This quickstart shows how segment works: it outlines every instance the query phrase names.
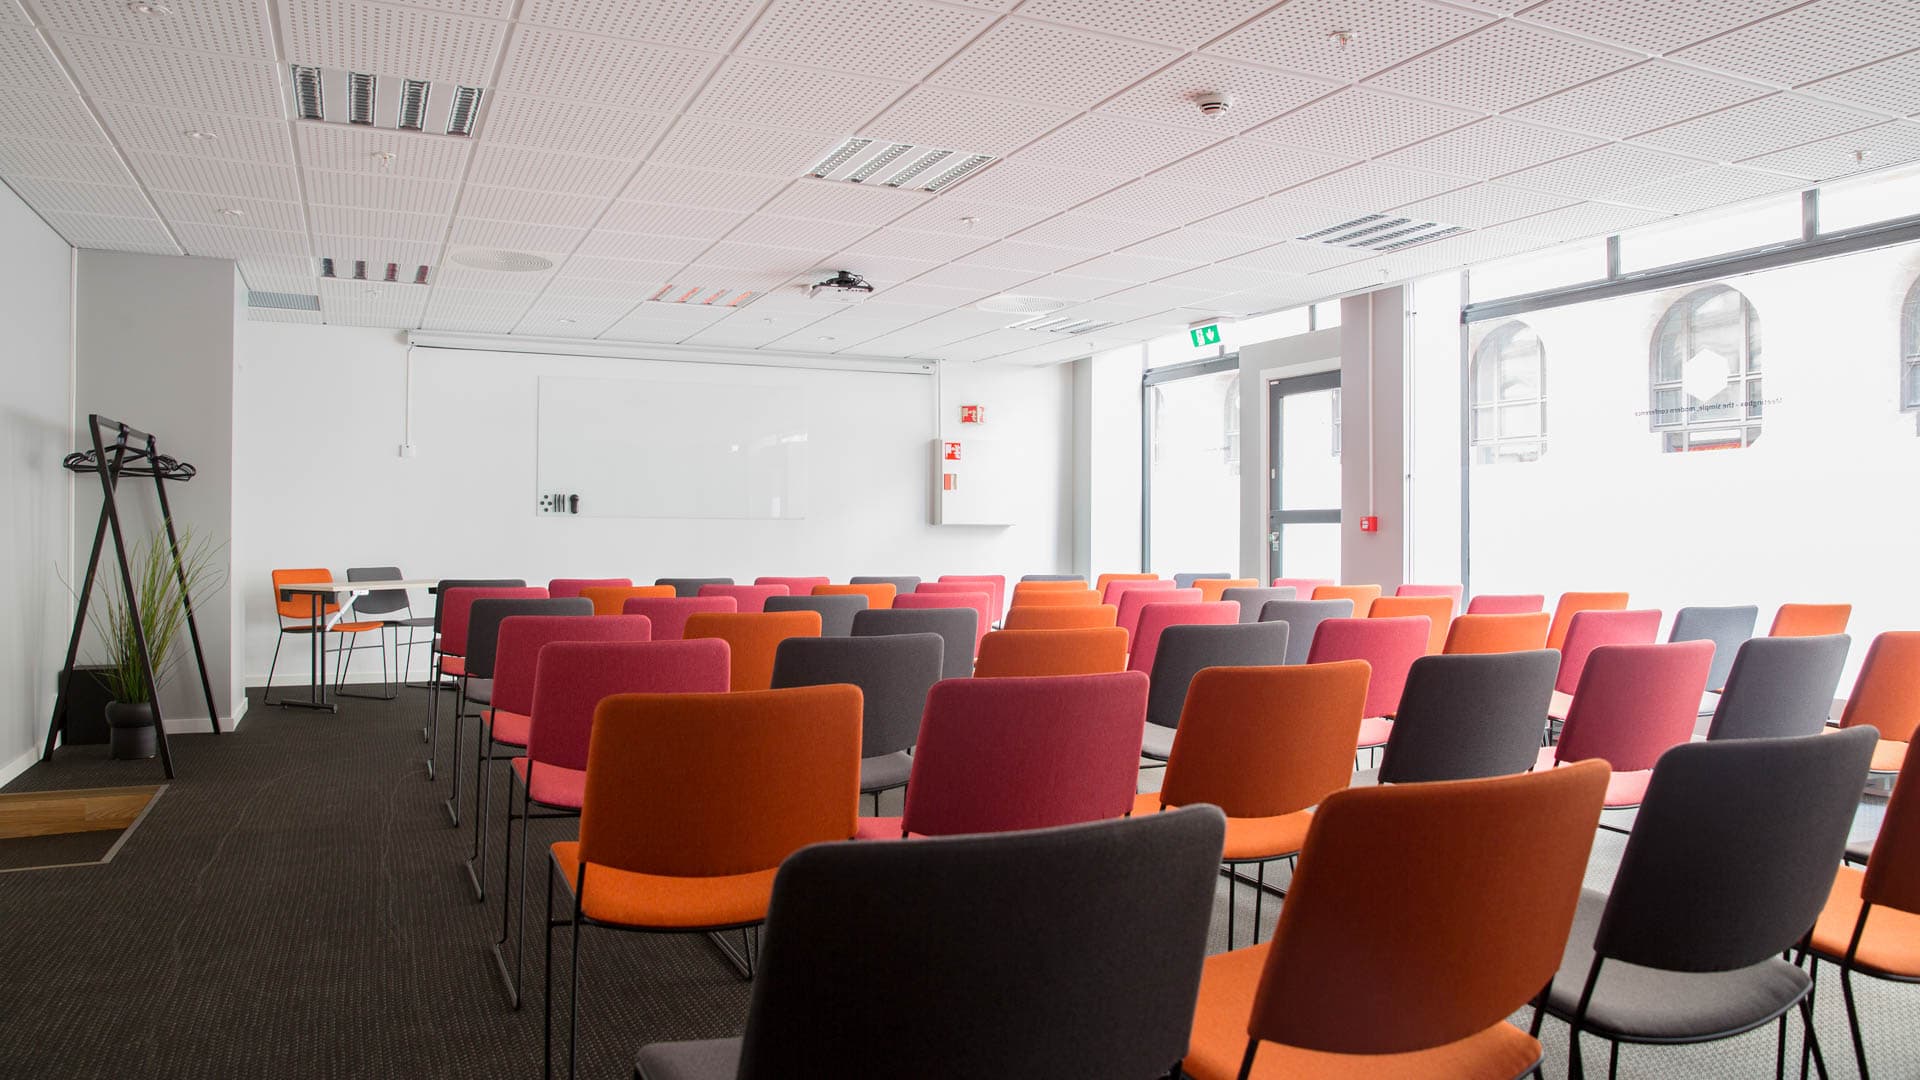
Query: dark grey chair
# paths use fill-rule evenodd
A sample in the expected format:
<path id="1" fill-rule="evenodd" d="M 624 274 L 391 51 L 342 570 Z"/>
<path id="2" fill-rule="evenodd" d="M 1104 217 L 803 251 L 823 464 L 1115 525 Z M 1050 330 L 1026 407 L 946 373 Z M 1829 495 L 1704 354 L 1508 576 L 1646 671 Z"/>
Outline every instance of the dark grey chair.
<path id="1" fill-rule="evenodd" d="M 1223 590 L 1221 600 L 1239 603 L 1239 622 L 1244 623 L 1254 623 L 1259 621 L 1264 605 L 1269 601 L 1295 600 L 1297 590 L 1291 586 L 1277 587 L 1242 587 Z"/>
<path id="2" fill-rule="evenodd" d="M 903 594 L 913 592 L 923 580 L 917 576 L 890 576 L 858 575 L 849 578 L 849 584 L 890 584 L 894 586 L 896 594 Z"/>
<path id="3" fill-rule="evenodd" d="M 1510 653 L 1422 656 L 1408 670 L 1400 705 L 1378 769 L 1377 782 L 1394 783 L 1474 779 L 1527 772 L 1535 766 L 1560 657 L 1558 651 L 1545 649 Z"/>
<path id="4" fill-rule="evenodd" d="M 1329 618 L 1351 618 L 1355 612 L 1352 599 L 1322 600 L 1271 600 L 1262 605 L 1258 622 L 1287 622 L 1290 627 L 1287 664 L 1302 664 L 1306 662 L 1318 625 Z"/>
<path id="5" fill-rule="evenodd" d="M 588 617 L 593 615 L 592 602 L 584 598 L 516 598 L 512 599 L 480 599 L 473 602 L 469 620 L 465 678 L 462 683 L 461 702 L 456 708 L 453 730 L 453 775 L 450 796 L 444 805 L 454 825 L 459 824 L 461 761 L 460 748 L 464 718 L 469 715 L 464 704 L 490 705 L 492 681 L 496 660 L 500 625 L 506 618 L 519 615 L 555 615 Z M 476 784 L 476 804 L 486 779 L 484 764 L 490 762 L 491 748 L 487 735 L 487 725 L 476 716 L 475 727 L 483 769 Z M 477 898 L 484 898 L 478 879 L 474 883 Z"/>
<path id="6" fill-rule="evenodd" d="M 943 638 L 943 676 L 947 678 L 966 678 L 972 675 L 977 639 L 978 612 L 971 608 L 944 608 L 940 609 L 869 609 L 856 612 L 853 620 L 852 637 L 926 633 L 935 633 Z"/>
<path id="7" fill-rule="evenodd" d="M 1084 581 L 1085 579 L 1082 575 L 1071 573 L 1042 573 L 1024 575 L 1019 579 L 1024 582 L 1029 581 Z"/>
<path id="8" fill-rule="evenodd" d="M 857 595 L 797 596 L 771 596 L 765 600 L 764 610 L 768 612 L 793 611 L 814 611 L 820 615 L 822 623 L 821 637 L 846 637 L 851 635 L 855 614 L 868 608 L 868 597 Z"/>
<path id="9" fill-rule="evenodd" d="M 433 780 L 436 776 L 438 740 L 438 700 L 442 689 L 457 688 L 457 681 L 441 676 L 440 632 L 446 594 L 455 588 L 525 588 L 525 579 L 440 579 L 435 588 L 435 606 L 432 621 L 433 637 L 430 649 L 430 667 L 427 723 L 422 728 L 423 741 L 428 742 L 430 748 L 426 766 L 426 779 Z M 462 707 L 462 700 L 455 697 L 456 716 Z"/>
<path id="10" fill-rule="evenodd" d="M 1676 613 L 1667 641 L 1710 640 L 1715 644 L 1715 655 L 1708 674 L 1707 690 L 1718 693 L 1726 684 L 1732 668 L 1735 654 L 1742 643 L 1752 638 L 1759 610 L 1755 604 L 1729 606 L 1697 606 L 1681 607 Z"/>
<path id="11" fill-rule="evenodd" d="M 1547 1012 L 1570 1024 L 1570 1076 L 1583 1077 L 1579 1038 L 1590 1033 L 1609 1040 L 1615 1066 L 1621 1043 L 1691 1044 L 1720 1040 L 1780 1021 L 1780 1067 L 1784 1067 L 1786 1014 L 1799 1007 L 1806 1043 L 1825 1077 L 1812 1019 L 1809 976 L 1782 955 L 1803 941 L 1827 900 L 1877 739 L 1872 729 L 1858 728 L 1826 735 L 1681 744 L 1659 758 L 1610 892 L 1584 891 L 1561 966 L 1532 1022 L 1536 1036 Z"/>
<path id="12" fill-rule="evenodd" d="M 404 589 L 379 589 L 356 597 L 352 604 L 352 619 L 356 621 L 373 621 L 381 623 L 383 628 L 380 633 L 384 677 L 385 652 L 390 631 L 396 667 L 400 673 L 398 683 L 404 684 L 407 671 L 411 671 L 411 657 L 421 629 L 432 633 L 434 622 L 432 616 L 417 616 L 412 613 L 410 593 Z M 348 582 L 402 581 L 405 577 L 399 567 L 349 567 L 346 572 Z M 359 647 L 356 634 L 343 651 L 349 654 Z M 398 685 L 392 694 L 381 694 L 378 699 L 390 700 L 398 696 Z M 402 646 L 406 649 L 404 661 L 400 659 Z M 354 694 L 346 696 L 369 697 L 374 696 Z M 403 630 L 407 633 L 403 640 L 399 634 Z"/>
<path id="13" fill-rule="evenodd" d="M 677 597 L 691 597 L 698 596 L 702 586 L 711 584 L 716 585 L 732 585 L 736 582 L 730 577 L 706 577 L 702 578 L 660 578 L 655 580 L 654 585 L 672 586 Z"/>
<path id="14" fill-rule="evenodd" d="M 1215 580 L 1232 578 L 1232 574 L 1224 572 L 1201 572 L 1197 573 L 1178 573 L 1174 574 L 1175 588 L 1181 589 L 1192 588 L 1198 580 L 1209 579 Z"/>
<path id="15" fill-rule="evenodd" d="M 1850 645 L 1850 636 L 1844 634 L 1828 636 L 1750 639 L 1737 647 L 1730 672 L 1707 732 L 1707 739 L 1776 738 L 1819 734 L 1824 729 Z"/>
<path id="16" fill-rule="evenodd" d="M 912 1077 L 916 1080 L 978 1080 L 983 1077 L 1046 1076 L 1139 1080 L 1174 1075 L 1188 1048 L 1225 823 L 1215 807 L 1198 806 L 1132 818 L 1040 830 L 895 843 L 839 843 L 810 846 L 787 858 L 775 880 L 743 1038 L 652 1044 L 639 1052 L 635 1073 L 639 1080 L 783 1080 L 806 1076 Z M 1088 897 L 1126 898 L 1124 903 L 1088 903 Z"/>
<path id="17" fill-rule="evenodd" d="M 874 798 L 874 812 L 878 814 L 879 792 L 906 785 L 913 761 L 907 752 L 916 742 L 929 689 L 943 677 L 944 638 L 931 632 L 853 637 L 787 638 L 776 647 L 771 683 L 772 689 L 845 683 L 859 687 L 863 695 L 860 791 Z"/>
<path id="18" fill-rule="evenodd" d="M 1251 624 L 1168 626 L 1162 633 L 1152 666 L 1147 716 L 1141 756 L 1164 762 L 1169 754 L 1191 681 L 1200 670 L 1211 667 L 1284 665 L 1289 643 L 1289 625 L 1283 621 Z"/>

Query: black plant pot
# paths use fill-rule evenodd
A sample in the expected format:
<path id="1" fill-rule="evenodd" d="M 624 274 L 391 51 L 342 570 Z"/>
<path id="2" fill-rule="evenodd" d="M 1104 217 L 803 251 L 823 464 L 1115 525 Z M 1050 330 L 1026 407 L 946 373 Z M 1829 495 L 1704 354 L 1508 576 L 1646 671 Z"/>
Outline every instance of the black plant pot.
<path id="1" fill-rule="evenodd" d="M 110 753 L 114 759 L 142 759 L 155 757 L 157 750 L 156 732 L 152 705 L 147 702 L 128 703 L 112 702 L 106 706 L 106 716 L 110 731 Z"/>

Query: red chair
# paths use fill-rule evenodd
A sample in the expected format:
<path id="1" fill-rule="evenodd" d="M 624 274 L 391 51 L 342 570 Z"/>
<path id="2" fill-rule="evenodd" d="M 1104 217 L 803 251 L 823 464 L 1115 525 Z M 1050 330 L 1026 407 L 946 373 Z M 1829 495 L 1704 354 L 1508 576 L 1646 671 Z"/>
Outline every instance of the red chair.
<path id="1" fill-rule="evenodd" d="M 457 587 L 444 590 L 439 594 L 441 619 L 438 646 L 437 673 L 429 680 L 428 747 L 427 773 L 430 780 L 436 776 L 437 768 L 439 698 L 444 679 L 454 679 L 454 703 L 453 746 L 458 754 L 468 686 L 465 656 L 473 602 L 482 599 L 518 599 L 547 598 L 547 589 L 540 587 Z"/>
<path id="2" fill-rule="evenodd" d="M 573 598 L 581 596 L 583 588 L 594 587 L 631 587 L 634 583 L 630 578 L 602 578 L 590 579 L 568 578 L 551 579 L 547 588 L 548 595 L 553 598 Z"/>
<path id="3" fill-rule="evenodd" d="M 973 595 L 986 595 L 989 601 L 981 612 L 980 633 L 984 634 L 999 624 L 1005 609 L 1001 605 L 1001 596 L 990 581 L 958 581 L 943 579 L 935 582 L 923 582 L 917 585 L 912 593 L 904 593 L 899 595 L 944 596 L 963 597 Z"/>
<path id="4" fill-rule="evenodd" d="M 1457 610 L 1463 594 L 1463 587 L 1459 585 L 1437 585 L 1403 584 L 1396 587 L 1394 596 L 1401 597 L 1445 596 L 1452 600 L 1454 609 Z"/>
<path id="5" fill-rule="evenodd" d="M 992 622 L 997 623 L 1000 617 L 1006 609 L 1005 601 L 1007 593 L 1005 575 L 948 574 L 939 576 L 935 584 L 988 585 L 992 601 Z"/>
<path id="6" fill-rule="evenodd" d="M 1572 617 L 1561 650 L 1562 657 L 1555 688 L 1557 694 L 1572 695 L 1577 688 L 1586 662 L 1594 649 L 1604 645 L 1629 644 L 1650 644 L 1657 640 L 1662 613 L 1656 609 L 1627 611 L 1592 610 L 1579 612 Z M 1564 717 L 1564 702 L 1556 702 L 1549 715 Z"/>
<path id="7" fill-rule="evenodd" d="M 1156 603 L 1203 603 L 1199 588 L 1175 589 L 1168 582 L 1165 587 L 1156 587 L 1155 583 L 1123 582 L 1115 585 L 1148 585 L 1148 588 L 1125 588 L 1118 593 L 1116 625 L 1128 631 L 1130 645 L 1138 633 L 1141 613 L 1146 605 Z"/>
<path id="8" fill-rule="evenodd" d="M 941 591 L 919 591 L 896 596 L 892 605 L 894 609 L 967 609 L 976 612 L 976 650 L 980 640 L 988 631 L 991 618 L 990 612 L 993 601 L 992 595 L 984 591 L 962 592 Z M 918 590 L 926 590 L 927 586 L 923 583 Z"/>
<path id="9" fill-rule="evenodd" d="M 1136 671 L 1094 675 L 943 680 L 929 694 L 915 750 L 902 818 L 860 818 L 859 837 L 872 839 L 1014 831 L 1126 816 L 1133 804 L 1149 689 L 1148 677 Z"/>
<path id="10" fill-rule="evenodd" d="M 498 970 L 514 1008 L 519 1007 L 524 938 L 527 872 L 527 824 L 529 817 L 570 817 L 579 815 L 585 791 L 588 752 L 596 709 L 604 698 L 626 693 L 702 693 L 726 691 L 729 678 L 729 655 L 726 643 L 715 638 L 690 641 L 612 642 L 555 642 L 542 646 L 537 654 L 526 736 L 526 755 L 511 759 L 512 780 L 508 794 L 508 825 L 504 865 L 511 868 L 514 850 L 513 821 L 520 821 L 519 889 L 513 971 L 509 979 L 505 951 L 512 908 L 503 877 L 501 932 L 492 949 Z M 522 797 L 520 814 L 513 813 L 512 796 L 517 789 Z M 596 617 L 578 622 L 602 623 L 610 620 Z"/>
<path id="11" fill-rule="evenodd" d="M 1141 612 L 1138 630 L 1132 641 L 1127 668 L 1151 675 L 1161 636 L 1166 627 L 1177 625 L 1236 625 L 1239 618 L 1239 604 L 1230 600 L 1198 603 L 1147 603 Z"/>
<path id="12" fill-rule="evenodd" d="M 1308 664 L 1365 659 L 1371 667 L 1364 717 L 1356 749 L 1384 746 L 1391 732 L 1391 718 L 1396 715 L 1408 672 L 1413 662 L 1427 653 L 1431 622 L 1424 616 L 1411 617 L 1326 619 L 1318 625 L 1308 656 Z"/>
<path id="13" fill-rule="evenodd" d="M 1277 577 L 1272 580 L 1272 587 L 1290 587 L 1295 589 L 1295 600 L 1311 600 L 1314 590 L 1323 585 L 1332 585 L 1336 583 L 1334 579 L 1321 578 Z"/>
<path id="14" fill-rule="evenodd" d="M 1602 759 L 1612 767 L 1605 804 L 1608 810 L 1637 807 L 1644 797 L 1655 763 L 1667 749 L 1691 741 L 1715 648 L 1713 641 L 1697 640 L 1672 643 L 1601 645 L 1588 655 L 1557 744 L 1540 750 L 1536 770 L 1572 761 Z"/>
<path id="15" fill-rule="evenodd" d="M 765 602 L 769 597 L 790 595 L 789 586 L 782 584 L 756 584 L 751 585 L 707 584 L 700 586 L 697 596 L 701 598 L 714 597 L 732 597 L 736 602 L 736 611 L 744 613 L 763 613 L 765 608 Z"/>
<path id="16" fill-rule="evenodd" d="M 738 611 L 737 602 L 733 597 L 696 596 L 692 597 L 662 597 L 632 598 L 624 601 L 623 612 L 627 615 L 643 615 L 653 623 L 653 641 L 683 639 L 687 619 L 694 614 L 703 612 L 730 613 Z"/>
<path id="17" fill-rule="evenodd" d="M 1553 620 L 1549 629 L 1547 647 L 1556 650 L 1562 648 L 1573 616 L 1581 611 L 1592 610 L 1626 610 L 1629 603 L 1629 595 L 1626 591 L 1614 592 L 1567 592 L 1562 594 L 1555 606 Z"/>
<path id="18" fill-rule="evenodd" d="M 1150 591 L 1175 590 L 1178 586 L 1170 579 L 1148 578 L 1118 578 L 1107 583 L 1101 591 L 1101 603 L 1119 606 L 1119 598 L 1127 592 L 1137 589 Z"/>
<path id="19" fill-rule="evenodd" d="M 1541 594 L 1485 594 L 1473 596 L 1467 608 L 1467 614 L 1517 614 L 1544 613 L 1545 597 Z"/>
<path id="20" fill-rule="evenodd" d="M 830 584 L 832 580 L 826 576 L 761 576 L 754 579 L 754 585 L 785 585 L 788 590 L 787 596 L 809 596 L 815 586 Z"/>

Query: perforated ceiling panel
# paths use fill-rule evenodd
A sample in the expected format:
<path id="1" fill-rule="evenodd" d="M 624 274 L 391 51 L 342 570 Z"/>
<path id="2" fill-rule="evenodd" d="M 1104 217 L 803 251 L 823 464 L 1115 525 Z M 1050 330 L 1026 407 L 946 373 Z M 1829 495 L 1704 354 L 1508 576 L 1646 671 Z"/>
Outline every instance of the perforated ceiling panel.
<path id="1" fill-rule="evenodd" d="M 708 54 L 664 48 L 540 27 L 523 27 L 516 33 L 500 82 L 500 89 L 543 97 L 568 99 L 654 112 L 669 112 L 679 107 L 715 62 Z"/>
<path id="2" fill-rule="evenodd" d="M 737 50 L 744 55 L 835 70 L 864 71 L 881 77 L 908 80 L 921 77 L 992 21 L 991 14 L 956 9 L 915 0 L 775 0 Z"/>
<path id="3" fill-rule="evenodd" d="M 526 0 L 522 16 L 527 22 L 618 38 L 646 39 L 672 46 L 709 50 L 721 50 L 735 39 L 759 4 L 760 0 Z"/>
<path id="4" fill-rule="evenodd" d="M 1219 137 L 1258 125 L 1338 89 L 1337 84 L 1290 73 L 1272 71 L 1211 56 L 1190 56 L 1145 80 L 1101 106 L 1103 111 L 1135 119 L 1194 128 Z M 1198 102 L 1203 94 L 1224 97 L 1226 108 L 1211 112 L 1203 111 Z"/>
<path id="5" fill-rule="evenodd" d="M 1599 140 L 1558 130 L 1528 125 L 1500 118 L 1489 118 L 1400 150 L 1385 157 L 1387 162 L 1484 179 L 1539 164 L 1598 146 Z"/>
<path id="6" fill-rule="evenodd" d="M 663 132 L 671 118 L 666 115 L 581 102 L 547 100 L 520 94 L 504 93 L 490 98 L 484 138 L 488 143 L 558 151 L 576 151 L 587 149 L 604 156 L 631 159 L 641 156 Z"/>
<path id="7" fill-rule="evenodd" d="M 1894 121 L 1747 160 L 1743 163 L 1754 168 L 1770 170 L 1813 182 L 1870 170 L 1902 165 L 1920 159 L 1920 125 L 1909 121 Z"/>
<path id="8" fill-rule="evenodd" d="M 1207 217 L 1249 200 L 1243 193 L 1203 186 L 1183 185 L 1154 180 L 1139 180 L 1083 203 L 1077 210 L 1091 215 L 1165 226 L 1177 225 Z"/>
<path id="9" fill-rule="evenodd" d="M 1013 160 L 1069 168 L 1076 167 L 1101 172 L 1122 172 L 1165 165 L 1221 141 L 1225 133 L 1149 124 L 1104 114 L 1090 114 L 1074 120 L 1053 133 L 1023 149 Z"/>
<path id="10" fill-rule="evenodd" d="M 1866 62 L 1920 48 L 1920 5 L 1905 3 L 1887 4 L 1872 0 L 1816 0 L 1812 2 L 1676 52 L 1681 59 L 1785 85 L 1795 85 L 1842 72 Z"/>
<path id="11" fill-rule="evenodd" d="M 1666 53 L 1795 5 L 1804 0 L 1689 0 L 1683 4 L 1665 0 L 1548 0 L 1525 11 L 1527 18 L 1557 28 L 1612 41 L 1656 53 Z"/>
<path id="12" fill-rule="evenodd" d="M 1090 30 L 1171 45 L 1183 49 L 1192 49 L 1222 34 L 1270 6 L 1270 0 L 1193 0 L 1175 5 L 1158 0 L 1028 0 L 1021 9 L 1022 15 Z"/>
<path id="13" fill-rule="evenodd" d="M 1410 0 L 1292 0 L 1205 49 L 1222 56 L 1327 76 L 1342 81 L 1358 80 L 1442 44 L 1489 21 L 1486 16 Z M 1349 32 L 1345 38 L 1335 36 L 1336 30 Z"/>
<path id="14" fill-rule="evenodd" d="M 1611 144 L 1550 163 L 1509 174 L 1502 178 L 1503 183 L 1532 190 L 1580 198 L 1592 198 L 1613 190 L 1644 183 L 1661 177 L 1677 175 L 1704 167 L 1705 161 L 1626 144 Z"/>
<path id="15" fill-rule="evenodd" d="M 865 78 L 843 72 L 820 71 L 736 57 L 725 62 L 689 108 L 692 113 L 725 120 L 739 120 L 761 125 L 843 134 L 857 129 L 900 95 L 906 87 L 898 82 Z"/>
<path id="16" fill-rule="evenodd" d="M 1289 148 L 1276 143 L 1237 140 L 1205 153 L 1176 163 L 1154 174 L 1153 179 L 1177 183 L 1212 187 L 1254 195 L 1268 194 L 1344 167 L 1349 162 L 1333 156 Z"/>
<path id="17" fill-rule="evenodd" d="M 1477 117 L 1473 112 L 1355 86 L 1338 92 L 1247 132 L 1250 137 L 1354 159 L 1373 157 L 1471 122 Z"/>
<path id="18" fill-rule="evenodd" d="M 249 3 L 181 3 L 160 17 L 138 13 L 131 4 L 95 2 L 91 0 L 36 0 L 35 7 L 50 30 L 93 37 L 137 40 L 164 47 L 250 57 L 271 61 L 274 55 L 266 5 Z"/>
<path id="19" fill-rule="evenodd" d="M 1071 107 L 1086 108 L 1128 86 L 1179 56 L 1177 50 L 1109 38 L 1020 19 L 1008 19 L 997 24 L 933 76 L 933 82 L 953 89 L 1054 102 Z"/>
<path id="20" fill-rule="evenodd" d="M 294 165 L 291 133 L 285 121 L 157 108 L 124 102 L 103 102 L 98 105 L 102 119 L 111 128 L 119 145 L 128 150 L 146 150 L 208 158 L 278 165 Z M 187 134 L 190 130 L 210 134 L 213 138 L 196 138 Z M 76 107 L 85 108 L 75 99 Z"/>
<path id="21" fill-rule="evenodd" d="M 1051 103 L 1007 101 L 925 85 L 916 87 L 885 112 L 859 129 L 861 134 L 879 139 L 898 140 L 939 147 L 963 147 L 1001 156 L 1037 138 L 1075 116 L 1075 110 Z"/>
<path id="22" fill-rule="evenodd" d="M 212 113 L 280 119 L 282 110 L 278 71 L 269 61 L 178 52 L 118 41 L 69 37 L 61 44 L 85 90 L 99 100 L 131 102 Z"/>
<path id="23" fill-rule="evenodd" d="M 1623 138 L 1762 96 L 1767 90 L 1755 85 L 1659 61 L 1644 63 L 1560 92 L 1513 110 L 1510 116 L 1542 124 L 1588 132 L 1606 138 Z"/>
<path id="24" fill-rule="evenodd" d="M 1623 51 L 1604 48 L 1510 22 L 1501 22 L 1422 56 L 1373 79 L 1371 84 L 1471 108 L 1499 111 L 1551 94 L 1631 64 L 1639 57 Z M 1499 78 L 1487 78 L 1490 71 L 1499 71 Z"/>
<path id="25" fill-rule="evenodd" d="M 1479 229 L 1569 205 L 1578 200 L 1568 196 L 1541 193 L 1507 185 L 1490 183 L 1477 185 L 1394 208 L 1398 214 L 1422 220 L 1450 223 Z"/>
<path id="26" fill-rule="evenodd" d="M 286 55 L 289 62 L 344 70 L 483 86 L 490 81 L 507 28 L 503 22 L 355 0 L 291 0 L 282 8 Z"/>
<path id="27" fill-rule="evenodd" d="M 1830 97 L 1846 103 L 1911 115 L 1920 114 L 1920 49 L 1912 53 L 1892 58 L 1813 82 L 1802 88 L 1807 92 Z"/>
<path id="28" fill-rule="evenodd" d="M 1706 169 L 1611 193 L 1607 198 L 1611 201 L 1674 213 L 1686 213 L 1717 206 L 1722 206 L 1788 191 L 1797 191 L 1802 185 L 1797 178 L 1731 166 L 1714 166 Z"/>
<path id="29" fill-rule="evenodd" d="M 1729 162 L 1872 125 L 1879 118 L 1849 107 L 1827 104 L 1779 93 L 1638 136 L 1635 141 L 1660 148 Z"/>

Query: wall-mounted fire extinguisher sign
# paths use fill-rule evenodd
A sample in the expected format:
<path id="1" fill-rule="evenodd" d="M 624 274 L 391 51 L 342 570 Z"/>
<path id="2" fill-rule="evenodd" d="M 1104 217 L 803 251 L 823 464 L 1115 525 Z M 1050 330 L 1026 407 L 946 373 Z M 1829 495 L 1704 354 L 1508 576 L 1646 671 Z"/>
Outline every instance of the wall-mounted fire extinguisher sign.
<path id="1" fill-rule="evenodd" d="M 957 441 L 947 441 L 943 443 L 944 455 L 944 460 L 951 461 L 962 461 L 961 443 Z"/>
<path id="2" fill-rule="evenodd" d="M 964 424 L 985 424 L 984 406 L 973 404 L 968 404 L 960 406 L 960 422 Z"/>

